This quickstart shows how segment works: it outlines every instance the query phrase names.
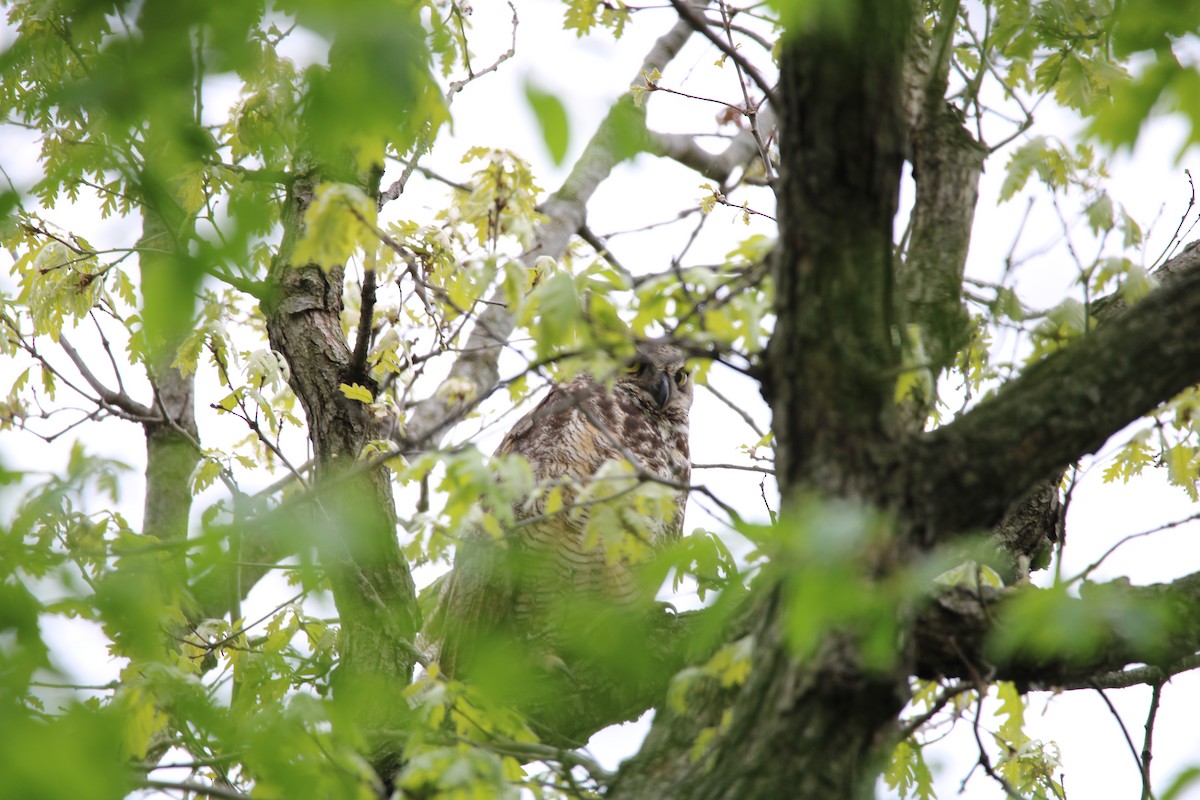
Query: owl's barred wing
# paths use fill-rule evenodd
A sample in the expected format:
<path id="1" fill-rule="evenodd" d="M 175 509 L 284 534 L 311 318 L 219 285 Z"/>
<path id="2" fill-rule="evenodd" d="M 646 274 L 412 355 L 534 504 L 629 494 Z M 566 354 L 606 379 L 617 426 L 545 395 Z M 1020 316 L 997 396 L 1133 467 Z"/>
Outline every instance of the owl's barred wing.
<path id="1" fill-rule="evenodd" d="M 595 471 L 604 460 L 604 454 L 595 449 L 594 434 L 589 436 L 588 426 L 579 409 L 582 405 L 604 395 L 602 389 L 584 374 L 568 385 L 555 385 L 536 407 L 522 417 L 510 430 L 496 449 L 495 454 L 514 454 L 524 456 L 531 465 L 535 480 L 544 481 L 562 477 L 561 467 L 568 464 L 573 477 L 585 477 Z"/>
<path id="2" fill-rule="evenodd" d="M 504 544 L 482 533 L 473 533 L 464 538 L 457 551 L 454 566 L 442 591 L 432 633 L 440 642 L 438 662 L 442 672 L 455 677 L 466 666 L 479 660 L 481 651 L 493 649 L 502 645 L 506 637 L 513 599 L 513 575 L 507 567 Z"/>
<path id="3" fill-rule="evenodd" d="M 438 662 L 443 673 L 454 677 L 471 670 L 471 665 L 494 660 L 503 655 L 502 650 L 514 650 L 520 646 L 514 626 L 514 610 L 519 603 L 516 588 L 518 578 L 516 540 L 522 534 L 519 529 L 500 541 L 481 531 L 465 532 L 458 547 L 453 568 L 440 596 L 431 636 L 440 641 Z M 516 423 L 496 450 L 496 454 L 519 454 L 529 459 L 537 480 L 545 480 L 538 468 L 544 461 L 529 457 L 542 443 L 538 431 L 550 418 L 559 418 L 575 406 L 564 387 L 555 386 L 538 405 Z M 527 513 L 517 503 L 517 519 Z"/>
<path id="4" fill-rule="evenodd" d="M 597 648 L 612 640 L 611 631 L 641 628 L 657 587 L 653 572 L 642 572 L 657 547 L 679 536 L 686 494 L 677 488 L 688 481 L 687 415 L 692 390 L 678 353 L 620 376 L 608 391 L 585 374 L 554 388 L 508 432 L 495 454 L 521 456 L 528 462 L 539 489 L 512 503 L 512 523 L 499 540 L 477 530 L 464 535 L 435 620 L 440 627 L 442 671 L 455 678 L 469 673 L 474 684 L 501 682 L 509 695 L 525 669 L 525 679 L 549 662 L 598 666 Z M 675 486 L 674 490 L 652 483 L 638 485 L 649 474 Z M 622 465 L 627 460 L 636 463 L 636 472 Z"/>

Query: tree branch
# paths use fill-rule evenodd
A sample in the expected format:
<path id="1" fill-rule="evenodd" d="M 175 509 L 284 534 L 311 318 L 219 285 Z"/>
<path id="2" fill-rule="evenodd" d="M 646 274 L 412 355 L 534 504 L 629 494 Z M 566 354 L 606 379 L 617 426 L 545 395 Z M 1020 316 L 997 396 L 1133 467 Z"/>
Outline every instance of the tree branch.
<path id="1" fill-rule="evenodd" d="M 372 264 L 364 272 L 361 290 L 360 315 L 355 344 L 350 363 L 350 375 L 365 380 L 370 376 L 367 362 L 373 328 L 376 299 L 376 273 Z"/>
<path id="2" fill-rule="evenodd" d="M 669 0 L 681 19 L 715 45 L 720 51 L 731 59 L 743 73 L 749 76 L 772 105 L 779 105 L 774 87 L 757 68 L 746 59 L 744 55 L 718 36 L 705 19 L 687 0 Z"/>
<path id="3" fill-rule="evenodd" d="M 1083 653 L 1051 653 L 1030 648 L 1002 654 L 988 644 L 1005 626 L 1007 606 L 1027 594 L 1048 591 L 1031 586 L 1001 589 L 955 587 L 941 592 L 919 611 L 914 626 L 917 676 L 922 678 L 959 677 L 970 679 L 972 675 L 988 675 L 991 679 L 1013 681 L 1031 690 L 1115 688 L 1164 681 L 1170 675 L 1200 667 L 1200 571 L 1165 584 L 1130 586 L 1122 582 L 1086 585 L 1082 598 L 1061 598 L 1063 617 L 1088 619 L 1088 606 L 1099 601 L 1122 608 L 1122 613 L 1159 619 L 1169 611 L 1170 622 L 1155 636 L 1136 626 L 1110 626 L 1098 643 Z M 1136 663 L 1154 665 L 1125 670 L 1126 665 Z"/>
<path id="4" fill-rule="evenodd" d="M 1181 273 L 1138 303 L 1064 349 L 1029 368 L 990 398 L 948 425 L 917 438 L 900 456 L 911 471 L 907 493 L 918 518 L 928 520 L 925 544 L 995 523 L 1006 508 L 1036 483 L 1085 454 L 1097 451 L 1111 435 L 1200 379 L 1200 268 Z"/>
<path id="5" fill-rule="evenodd" d="M 148 778 L 141 782 L 145 788 L 166 791 L 180 791 L 200 797 L 215 798 L 222 800 L 249 800 L 250 796 L 232 789 L 189 781 L 176 781 L 152 779 Z"/>
<path id="6" fill-rule="evenodd" d="M 729 181 L 736 168 L 745 164 L 759 152 L 753 134 L 748 130 L 740 130 L 723 151 L 715 154 L 701 147 L 694 135 L 647 131 L 647 152 L 671 159 L 722 185 Z M 767 109 L 760 113 L 760 124 L 765 122 L 768 127 L 774 124 L 773 116 Z"/>
<path id="7" fill-rule="evenodd" d="M 588 143 L 563 185 L 539 209 L 546 219 L 537 229 L 534 244 L 520 260 L 529 268 L 541 256 L 561 258 L 571 238 L 584 223 L 587 201 L 621 159 L 630 155 L 619 146 L 623 127 L 628 124 L 629 115 L 643 113 L 634 109 L 630 98 L 626 95 L 617 103 Z M 503 287 L 497 287 L 477 317 L 472 332 L 441 387 L 450 382 L 460 385 L 464 381 L 474 388 L 474 398 L 486 397 L 495 388 L 499 375 L 497 364 L 501 351 L 515 327 L 516 321 L 504 302 Z M 411 452 L 433 448 L 451 427 L 463 417 L 472 405 L 451 398 L 463 396 L 461 392 L 443 392 L 440 388 L 415 406 L 407 422 L 403 445 Z M 680 51 L 692 32 L 692 26 L 681 20 L 655 42 L 633 82 L 642 81 L 642 73 L 663 68 Z"/>
<path id="8" fill-rule="evenodd" d="M 71 344 L 64 334 L 60 334 L 59 339 L 60 346 L 73 363 L 83 378 L 105 404 L 120 409 L 133 416 L 148 420 L 154 416 L 154 412 L 149 408 L 134 400 L 124 392 L 111 390 L 100 381 L 88 367 L 86 362 L 78 352 Z"/>
<path id="9" fill-rule="evenodd" d="M 923 26 L 913 26 L 919 39 L 905 64 L 909 95 L 917 95 L 909 99 L 909 154 L 916 190 L 908 248 L 897 270 L 898 289 L 911 321 L 919 325 L 930 371 L 935 376 L 948 366 L 969 338 L 969 317 L 962 303 L 962 281 L 972 229 L 979 182 L 987 152 L 965 129 L 954 109 L 945 100 L 948 62 L 947 39 L 954 30 L 956 2 L 943 3 L 943 15 L 936 30 L 938 51 L 931 54 Z M 924 422 L 927 406 L 922 403 L 916 421 L 918 427 Z"/>

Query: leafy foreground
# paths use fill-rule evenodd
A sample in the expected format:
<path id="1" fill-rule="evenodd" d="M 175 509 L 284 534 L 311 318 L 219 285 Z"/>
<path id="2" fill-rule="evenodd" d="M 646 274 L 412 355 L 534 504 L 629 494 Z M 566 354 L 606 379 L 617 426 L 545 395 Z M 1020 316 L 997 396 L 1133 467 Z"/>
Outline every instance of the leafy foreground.
<path id="1" fill-rule="evenodd" d="M 1148 685 L 1151 703 L 1125 779 L 1146 798 L 1182 797 L 1200 770 L 1151 771 L 1163 684 L 1200 666 L 1200 572 L 1183 555 L 1170 583 L 1131 586 L 1120 549 L 1071 575 L 1067 542 L 1098 535 L 1063 527 L 1088 457 L 1107 443 L 1103 482 L 1126 483 L 1159 473 L 1194 503 L 1200 474 L 1200 249 L 1182 245 L 1193 203 L 1165 239 L 1117 198 L 1105 158 L 1138 140 L 1152 112 L 1176 114 L 1196 140 L 1196 3 L 773 0 L 768 5 L 672 1 L 669 9 L 580 0 L 472 10 L 453 0 L 243 3 L 11 1 L 0 67 L 6 187 L 0 194 L 0 232 L 12 266 L 0 293 L 4 510 L 0 524 L 0 770 L 12 797 L 494 797 L 727 798 L 932 797 L 959 782 L 1011 797 L 1066 798 L 1057 744 L 1031 735 L 1027 704 L 1034 693 L 1101 692 Z M 511 541 L 513 501 L 529 496 L 551 515 L 588 515 L 587 545 L 638 565 L 649 589 L 666 584 L 679 604 L 630 620 L 615 609 L 589 606 L 571 671 L 519 656 L 481 676 L 447 678 L 430 646 L 440 580 L 465 535 Z M 663 485 L 634 463 L 610 463 L 593 483 L 535 485 L 523 459 L 487 457 L 513 406 L 582 371 L 612 381 L 641 340 L 667 336 L 686 352 L 700 399 L 692 423 L 697 460 L 691 487 Z M 563 36 L 626 52 L 634 32 L 661 32 L 631 75 L 589 75 L 617 99 L 581 148 L 576 97 L 518 73 L 526 28 L 549 18 Z M 456 144 L 450 125 L 462 104 L 503 81 L 541 135 L 525 151 Z M 612 772 L 583 748 L 592 733 L 656 710 L 641 751 Z M 676 489 L 690 492 L 689 537 L 662 553 L 642 541 Z M 1006 256 L 973 220 L 990 202 L 1030 205 Z M 942 788 L 932 766 L 952 729 L 976 766 Z M 1071 282 L 1047 308 L 1020 279 L 1052 262 Z M 549 195 L 531 162 L 543 153 L 571 170 Z M 1053 132 L 1042 116 L 1083 121 L 1078 141 Z M 83 686 L 72 676 L 120 671 L 113 682 Z M 602 236 L 588 220 L 638 218 Z M 1049 218 L 1051 247 L 1023 243 Z M 984 167 L 1003 180 L 979 205 Z M 655 121 L 699 112 L 682 132 Z M 100 637 L 107 655 L 63 635 Z M 1196 522 L 1178 518 L 1143 535 Z"/>

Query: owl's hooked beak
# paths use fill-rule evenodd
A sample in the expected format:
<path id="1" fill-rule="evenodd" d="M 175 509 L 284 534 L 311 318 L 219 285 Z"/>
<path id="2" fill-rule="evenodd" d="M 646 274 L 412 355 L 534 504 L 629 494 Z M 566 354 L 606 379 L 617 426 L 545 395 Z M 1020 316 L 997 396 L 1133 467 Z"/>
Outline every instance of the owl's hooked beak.
<path id="1" fill-rule="evenodd" d="M 671 379 L 667 372 L 664 371 L 660 373 L 659 381 L 654 391 L 653 395 L 659 408 L 664 410 L 671 397 Z"/>

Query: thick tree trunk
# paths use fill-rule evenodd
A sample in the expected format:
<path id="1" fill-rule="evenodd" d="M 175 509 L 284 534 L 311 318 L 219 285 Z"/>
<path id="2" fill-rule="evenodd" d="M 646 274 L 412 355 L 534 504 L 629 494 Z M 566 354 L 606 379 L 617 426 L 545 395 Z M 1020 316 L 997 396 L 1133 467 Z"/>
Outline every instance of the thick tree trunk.
<path id="1" fill-rule="evenodd" d="M 781 140 L 780 240 L 775 266 L 779 318 L 769 350 L 764 392 L 774 411 L 778 478 L 786 509 L 806 491 L 877 504 L 889 482 L 881 475 L 895 430 L 893 392 L 899 355 L 894 342 L 893 231 L 904 145 L 901 64 L 913 12 L 910 2 L 851 3 L 842 20 L 819 18 L 786 40 L 781 65 Z M 714 695 L 679 715 L 662 708 L 642 753 L 622 771 L 609 797 L 768 798 L 870 798 L 895 719 L 907 698 L 908 659 L 902 652 L 887 669 L 867 668 L 853 636 L 829 630 L 815 651 L 800 659 L 787 642 L 788 614 L 798 613 L 783 586 L 759 585 L 751 613 L 754 651 L 750 675 L 737 691 Z M 878 575 L 893 567 L 894 548 L 884 546 L 879 553 L 862 553 L 864 575 Z M 700 753 L 693 752 L 701 735 L 713 742 Z"/>
<path id="2" fill-rule="evenodd" d="M 660 705 L 651 733 L 637 757 L 625 764 L 609 791 L 608 798 L 687 798 L 691 800 L 774 800 L 778 798 L 869 798 L 888 749 L 890 730 L 904 702 L 906 689 L 892 674 L 867 671 L 863 666 L 855 644 L 847 637 L 832 633 L 806 660 L 794 657 L 784 635 L 787 602 L 782 591 L 775 588 L 760 595 L 752 612 L 753 665 L 750 676 L 739 688 L 721 691 L 712 684 L 696 692 L 684 714 Z"/>
<path id="3" fill-rule="evenodd" d="M 301 175 L 290 187 L 284 218 L 285 237 L 269 275 L 272 296 L 264 305 L 270 343 L 289 361 L 291 386 L 302 402 L 318 466 L 319 500 L 310 507 L 309 531 L 295 533 L 299 537 L 311 536 L 331 583 L 341 622 L 340 665 L 335 680 L 335 695 L 365 730 L 395 727 L 408 709 L 400 693 L 410 683 L 416 654 L 413 644 L 421 620 L 413 580 L 398 545 L 390 472 L 383 466 L 368 468 L 356 460 L 374 431 L 369 413 L 361 403 L 346 398 L 338 387 L 343 383 L 360 382 L 341 325 L 343 270 L 292 263 L 291 258 L 316 181 Z M 374 766 L 385 772 L 396 756 L 386 741 L 373 755 Z"/>
<path id="4" fill-rule="evenodd" d="M 779 318 L 769 351 L 767 398 L 774 412 L 774 429 L 778 438 L 777 475 L 785 495 L 805 485 L 838 494 L 870 496 L 877 459 L 871 452 L 885 439 L 898 361 L 893 294 L 893 230 L 904 145 L 901 65 L 911 10 L 906 2 L 859 2 L 844 12 L 846 19 L 820 20 L 786 41 L 781 67 L 781 139 L 780 237 L 775 272 Z"/>

